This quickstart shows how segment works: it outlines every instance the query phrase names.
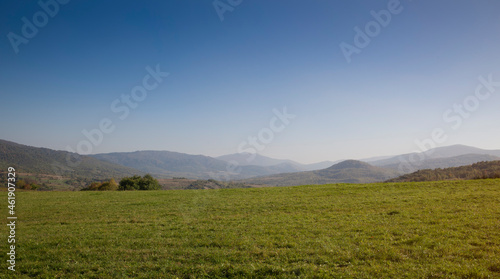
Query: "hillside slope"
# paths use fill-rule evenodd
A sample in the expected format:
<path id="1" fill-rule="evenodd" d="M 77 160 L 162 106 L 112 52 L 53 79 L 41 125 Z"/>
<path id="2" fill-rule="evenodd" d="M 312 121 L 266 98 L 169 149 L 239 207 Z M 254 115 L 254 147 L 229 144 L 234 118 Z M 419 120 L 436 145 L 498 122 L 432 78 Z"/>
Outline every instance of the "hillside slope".
<path id="1" fill-rule="evenodd" d="M 353 160 L 347 160 L 322 170 L 283 174 L 274 175 L 255 178 L 242 180 L 245 183 L 258 185 L 281 186 L 315 184 L 342 183 L 368 183 L 387 180 L 388 179 L 397 176 L 396 171 L 373 166 L 364 162 Z"/>
<path id="2" fill-rule="evenodd" d="M 302 164 L 289 160 L 275 159 L 258 154 L 244 153 L 233 153 L 235 154 L 230 154 L 217 157 L 215 158 L 227 162 L 237 162 L 241 166 L 253 165 L 266 167 L 267 166 L 272 166 L 287 163 L 294 165 L 300 166 Z"/>
<path id="3" fill-rule="evenodd" d="M 208 173 L 213 172 L 225 172 L 227 164 L 224 162 L 207 156 L 199 155 L 191 155 L 182 153 L 166 151 L 138 151 L 132 152 L 111 153 L 92 155 L 92 157 L 105 161 L 129 167 L 138 169 L 145 172 L 165 175 L 178 176 L 185 176 L 191 178 L 202 178 L 209 177 Z"/>
<path id="4" fill-rule="evenodd" d="M 440 147 L 428 150 L 425 154 L 417 153 L 413 153 L 403 154 L 384 159 L 373 161 L 369 163 L 373 165 L 386 168 L 398 169 L 401 162 L 417 162 L 412 165 L 415 170 L 421 169 L 434 168 L 440 167 L 442 168 L 466 165 L 486 160 L 489 158 L 484 155 L 490 155 L 489 159 L 496 159 L 496 157 L 500 157 L 500 150 L 487 150 L 464 145 L 452 145 L 450 146 Z M 423 156 L 423 160 L 419 159 Z"/>
<path id="5" fill-rule="evenodd" d="M 182 153 L 166 151 L 137 151 L 133 152 L 111 153 L 90 155 L 97 159 L 141 170 L 141 171 L 164 176 L 179 177 L 183 177 L 195 179 L 214 179 L 218 180 L 237 179 L 242 179 L 260 176 L 302 171 L 303 169 L 296 162 L 285 160 L 278 160 L 261 156 L 262 161 L 265 166 L 253 165 L 237 165 L 234 169 L 229 162 L 202 155 L 193 155 Z M 279 163 L 274 165 L 268 165 L 264 162 L 273 163 Z M 232 156 L 225 159 L 236 158 Z"/>
<path id="6" fill-rule="evenodd" d="M 338 162 L 329 161 L 325 161 L 316 163 L 308 164 L 302 164 L 291 160 L 279 159 L 272 158 L 268 157 L 258 154 L 253 155 L 248 153 L 237 153 L 233 154 L 226 155 L 220 156 L 215 158 L 221 160 L 228 162 L 236 162 L 240 166 L 251 166 L 270 167 L 270 170 L 282 168 L 280 172 L 287 172 L 306 171 L 323 169 L 328 167 Z"/>
<path id="7" fill-rule="evenodd" d="M 126 176 L 137 174 L 142 175 L 142 171 L 103 161 L 87 156 L 82 156 L 64 151 L 57 151 L 45 148 L 40 148 L 23 145 L 3 140 L 0 140 L 0 167 L 3 171 L 9 167 L 14 167 L 17 173 L 42 174 L 60 178 L 67 185 L 69 189 L 82 186 L 91 181 L 112 178 L 120 178 Z M 70 158 L 72 163 L 68 163 L 67 158 Z M 79 157 L 79 161 L 74 159 Z"/>
<path id="8" fill-rule="evenodd" d="M 470 165 L 478 162 L 489 161 L 493 161 L 500 160 L 500 157 L 486 154 L 467 154 L 463 155 L 445 158 L 439 158 L 429 159 L 422 161 L 418 161 L 411 166 L 416 170 L 431 169 L 442 168 L 446 168 L 464 166 Z M 384 168 L 388 168 L 396 170 L 399 170 L 400 166 L 400 163 L 395 164 L 383 165 Z"/>
<path id="9" fill-rule="evenodd" d="M 481 162 L 466 166 L 455 167 L 442 169 L 436 169 L 432 170 L 428 169 L 420 170 L 410 174 L 403 175 L 399 177 L 391 179 L 385 182 L 412 182 L 429 181 L 452 180 L 464 180 L 475 179 L 496 178 L 500 178 L 500 161 L 491 161 L 487 162 Z"/>

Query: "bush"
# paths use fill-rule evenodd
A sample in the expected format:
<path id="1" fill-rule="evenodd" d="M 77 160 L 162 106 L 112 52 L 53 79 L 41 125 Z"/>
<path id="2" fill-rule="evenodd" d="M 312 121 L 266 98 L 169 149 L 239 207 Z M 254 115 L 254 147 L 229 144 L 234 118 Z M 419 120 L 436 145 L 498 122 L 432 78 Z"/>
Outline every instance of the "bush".
<path id="1" fill-rule="evenodd" d="M 147 174 L 142 177 L 141 177 L 137 175 L 130 177 L 126 177 L 121 180 L 119 184 L 118 190 L 157 190 L 161 189 L 160 185 L 157 180 L 150 175 L 151 174 Z"/>
<path id="2" fill-rule="evenodd" d="M 103 191 L 111 191 L 118 190 L 118 185 L 114 179 L 112 179 L 106 182 L 103 182 L 100 186 L 98 190 Z"/>
<path id="3" fill-rule="evenodd" d="M 37 184 L 36 181 L 35 181 L 31 179 L 18 179 L 16 183 L 17 188 L 25 190 L 36 190 L 41 187 Z"/>
<path id="4" fill-rule="evenodd" d="M 118 190 L 118 185 L 114 179 L 109 179 L 111 180 L 100 183 L 94 182 L 92 183 L 87 187 L 80 190 L 84 191 L 111 191 Z"/>

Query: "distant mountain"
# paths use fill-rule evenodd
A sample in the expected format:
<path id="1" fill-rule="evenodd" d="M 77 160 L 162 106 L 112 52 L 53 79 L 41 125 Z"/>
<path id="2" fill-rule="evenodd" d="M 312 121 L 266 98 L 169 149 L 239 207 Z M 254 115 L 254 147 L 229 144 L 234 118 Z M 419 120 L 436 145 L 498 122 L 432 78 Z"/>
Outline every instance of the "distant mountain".
<path id="1" fill-rule="evenodd" d="M 276 159 L 260 155 L 261 154 L 241 153 L 234 153 L 236 154 L 223 155 L 215 158 L 227 162 L 237 162 L 241 166 L 253 165 L 266 167 L 267 166 L 272 166 L 287 163 L 291 165 L 302 165 L 298 163 L 291 160 Z"/>
<path id="2" fill-rule="evenodd" d="M 245 179 L 250 183 L 272 185 L 291 185 L 335 183 L 339 182 L 360 183 L 380 181 L 395 177 L 400 165 L 400 159 L 407 160 L 418 158 L 423 154 L 414 153 L 386 158 L 372 158 L 366 160 L 376 160 L 369 164 L 365 162 L 350 160 L 339 163 L 328 161 L 307 165 L 288 160 L 276 159 L 258 155 L 252 160 L 247 160 L 251 154 L 231 154 L 217 158 L 166 151 L 143 151 L 101 154 L 85 156 L 67 152 L 27 146 L 7 141 L 0 140 L 0 168 L 5 169 L 10 166 L 16 167 L 19 173 L 37 174 L 36 181 L 42 180 L 45 186 L 41 189 L 72 189 L 85 186 L 88 182 L 113 178 L 117 179 L 129 175 L 150 173 L 159 178 L 183 177 L 193 179 L 238 180 Z M 426 153 L 424 161 L 413 164 L 416 169 L 425 169 L 442 168 L 466 165 L 482 161 L 500 160 L 500 150 L 487 150 L 461 145 L 435 148 Z M 79 164 L 68 164 L 67 158 L 80 158 Z M 235 167 L 228 162 L 239 162 Z"/>
<path id="3" fill-rule="evenodd" d="M 239 177 L 233 177 L 230 179 L 239 179 L 255 177 L 283 173 L 289 173 L 302 171 L 302 169 L 293 164 L 287 163 L 282 163 L 280 164 L 266 167 L 251 165 L 243 166 L 239 167 L 240 171 L 238 174 Z"/>
<path id="4" fill-rule="evenodd" d="M 210 178 L 209 172 L 226 172 L 227 164 L 226 162 L 202 155 L 191 155 L 182 153 L 166 151 L 138 151 L 132 152 L 111 153 L 90 155 L 97 159 L 129 167 L 138 169 L 144 172 L 169 176 L 183 176 L 189 178 Z"/>
<path id="5" fill-rule="evenodd" d="M 452 157 L 469 154 L 485 154 L 495 156 L 500 156 L 500 150 L 487 150 L 469 146 L 463 145 L 453 145 L 449 146 L 441 147 L 431 149 L 431 153 L 430 158 L 443 158 Z"/>
<path id="6" fill-rule="evenodd" d="M 5 170 L 9 167 L 14 167 L 17 173 L 42 174 L 52 176 L 51 181 L 60 178 L 61 181 L 57 184 L 64 189 L 70 189 L 82 187 L 87 183 L 92 181 L 113 178 L 119 178 L 135 174 L 142 175 L 141 171 L 108 162 L 101 161 L 95 158 L 87 156 L 82 156 L 64 151 L 57 151 L 45 148 L 40 148 L 23 145 L 3 140 L 0 140 L 0 169 Z M 72 160 L 68 163 L 67 158 Z M 47 189 L 50 188 L 48 184 Z"/>
<path id="7" fill-rule="evenodd" d="M 313 171 L 273 175 L 242 180 L 242 181 L 248 184 L 278 186 L 315 184 L 342 183 L 367 183 L 383 181 L 398 175 L 396 171 L 373 166 L 364 162 L 353 160 L 347 160 L 325 169 Z"/>
<path id="8" fill-rule="evenodd" d="M 372 157 L 364 159 L 360 159 L 360 161 L 370 163 L 376 161 L 378 161 L 391 158 L 395 156 L 378 156 L 376 157 Z"/>
<path id="9" fill-rule="evenodd" d="M 201 155 L 193 155 L 175 152 L 165 151 L 137 151 L 135 152 L 97 154 L 92 156 L 97 159 L 125 166 L 138 169 L 144 172 L 160 175 L 167 177 L 184 177 L 194 179 L 205 179 L 228 180 L 242 179 L 252 177 L 282 173 L 296 172 L 302 170 L 295 164 L 288 160 L 278 161 L 278 164 L 269 166 L 239 165 L 234 167 L 228 162 L 210 157 Z"/>
<path id="10" fill-rule="evenodd" d="M 427 169 L 446 168 L 464 166 L 479 162 L 486 161 L 493 161 L 500 160 L 500 157 L 484 154 L 465 154 L 467 155 L 454 156 L 456 157 L 430 159 L 415 163 L 414 166 L 415 170 Z M 381 167 L 397 170 L 401 164 L 396 164 L 384 165 Z"/>
<path id="11" fill-rule="evenodd" d="M 411 153 L 394 156 L 389 158 L 370 162 L 371 165 L 387 168 L 404 170 L 407 172 L 409 168 L 399 168 L 402 166 L 401 162 L 415 162 L 410 165 L 415 170 L 433 168 L 443 168 L 461 166 L 483 161 L 497 160 L 500 156 L 500 150 L 488 150 L 462 145 L 451 145 L 453 146 L 440 147 L 431 149 L 424 153 Z"/>
<path id="12" fill-rule="evenodd" d="M 456 167 L 441 169 L 426 169 L 417 171 L 410 174 L 406 174 L 396 178 L 391 179 L 385 182 L 408 182 L 429 181 L 452 180 L 482 179 L 491 178 L 500 178 L 500 161 L 490 161 L 488 162 L 480 162 L 465 166 Z"/>
<path id="13" fill-rule="evenodd" d="M 329 167 L 340 162 L 345 161 L 343 160 L 339 160 L 335 161 L 324 161 L 316 163 L 309 164 L 303 165 L 302 169 L 304 170 L 302 171 L 311 171 L 324 169 Z"/>
<path id="14" fill-rule="evenodd" d="M 329 161 L 325 161 L 317 163 L 309 164 L 303 164 L 290 160 L 276 159 L 260 155 L 261 154 L 239 153 L 226 155 L 220 156 L 215 158 L 221 160 L 228 162 L 237 162 L 239 166 L 250 166 L 273 167 L 270 169 L 275 169 L 284 168 L 285 171 L 280 171 L 283 172 L 304 171 L 317 170 L 326 168 L 332 165 L 337 162 Z"/>

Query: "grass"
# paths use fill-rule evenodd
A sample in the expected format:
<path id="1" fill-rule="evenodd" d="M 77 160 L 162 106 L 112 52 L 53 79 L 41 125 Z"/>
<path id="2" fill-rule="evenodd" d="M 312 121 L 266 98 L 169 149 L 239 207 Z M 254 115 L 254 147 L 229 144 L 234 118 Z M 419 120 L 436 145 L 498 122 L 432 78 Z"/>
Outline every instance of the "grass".
<path id="1" fill-rule="evenodd" d="M 370 184 L 358 185 L 349 184 L 245 189 L 160 191 L 134 192 L 18 192 L 16 209 L 18 218 L 16 273 L 8 272 L 6 261 L 7 229 L 4 225 L 0 237 L 4 242 L 0 259 L 4 263 L 0 273 L 0 278 L 299 278 L 500 278 L 500 180 L 477 180 L 469 181 Z M 4 198 L 0 198 L 0 205 L 7 216 L 7 194 L 3 192 Z"/>

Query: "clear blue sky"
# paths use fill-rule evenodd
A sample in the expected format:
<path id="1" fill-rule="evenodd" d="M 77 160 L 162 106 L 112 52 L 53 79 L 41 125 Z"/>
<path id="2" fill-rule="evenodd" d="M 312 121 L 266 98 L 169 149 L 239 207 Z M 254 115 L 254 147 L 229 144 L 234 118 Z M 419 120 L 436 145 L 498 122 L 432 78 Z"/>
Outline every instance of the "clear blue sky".
<path id="1" fill-rule="evenodd" d="M 44 23 L 43 8 L 35 1 L 3 1 L 0 5 L 0 116 L 0 138 L 24 144 L 61 150 L 73 149 L 86 138 L 81 131 L 96 129 L 102 119 L 109 118 L 114 126 L 113 132 L 104 135 L 101 143 L 92 146 L 92 153 L 144 150 L 166 150 L 214 156 L 238 152 L 240 144 L 269 126 L 274 109 L 282 110 L 286 106 L 289 113 L 296 115 L 282 132 L 276 132 L 261 154 L 278 158 L 287 158 L 306 163 L 351 158 L 357 159 L 419 150 L 414 141 L 429 137 L 434 128 L 442 128 L 448 137 L 440 146 L 460 143 L 488 149 L 500 149 L 500 87 L 483 101 L 458 124 L 457 113 L 450 113 L 448 122 L 443 119 L 444 113 L 474 94 L 479 82 L 478 77 L 492 74 L 494 81 L 500 81 L 500 1 L 400 1 L 400 9 L 360 52 L 352 55 L 349 64 L 339 46 L 343 42 L 355 46 L 355 26 L 364 29 L 374 18 L 370 11 L 387 10 L 389 1 L 257 1 L 243 0 L 241 4 L 224 13 L 222 22 L 212 1 L 188 0 L 164 1 L 73 1 L 58 5 L 58 11 Z M 171 73 L 123 119 L 110 108 L 113 101 L 131 93 L 148 73 L 146 66 Z M 23 37 L 24 16 L 31 24 L 36 19 L 41 27 L 26 43 L 17 43 L 17 54 L 11 38 L 13 34 Z"/>

